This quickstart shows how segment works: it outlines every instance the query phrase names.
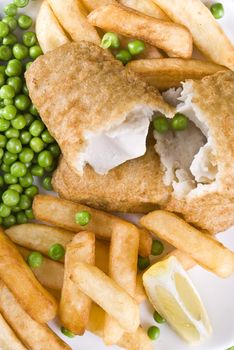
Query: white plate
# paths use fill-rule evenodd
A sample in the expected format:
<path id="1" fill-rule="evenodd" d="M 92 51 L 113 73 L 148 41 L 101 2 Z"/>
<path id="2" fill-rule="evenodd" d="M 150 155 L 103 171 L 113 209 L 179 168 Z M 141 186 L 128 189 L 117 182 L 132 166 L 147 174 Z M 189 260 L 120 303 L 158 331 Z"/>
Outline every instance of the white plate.
<path id="1" fill-rule="evenodd" d="M 234 345 L 234 323 L 233 319 L 234 311 L 234 275 L 227 279 L 223 280 L 198 266 L 188 272 L 198 290 L 208 311 L 213 328 L 213 335 L 205 342 L 199 345 L 191 347 L 196 350 L 224 350 Z M 115 350 L 120 349 L 117 347 L 106 347 L 100 339 L 88 332 L 82 337 L 77 337 L 71 340 L 63 336 L 55 322 L 51 322 L 51 326 L 73 349 L 86 350 L 94 349 L 97 350 Z M 155 349 L 160 350 L 188 350 L 190 346 L 185 343 L 166 325 L 160 325 L 161 333 L 160 337 L 155 343 Z M 221 0 L 225 8 L 225 16 L 219 22 L 224 29 L 234 44 L 234 0 Z M 149 304 L 145 303 L 142 307 L 142 325 L 146 328 L 154 323 L 152 316 L 153 310 Z M 224 233 L 218 235 L 219 240 L 223 243 L 234 251 L 234 227 Z M 37 0 L 31 2 L 25 11 L 35 17 L 41 1 Z M 0 0 L 0 13 L 2 13 L 2 9 L 10 0 Z M 211 1 L 205 1 L 207 4 Z"/>

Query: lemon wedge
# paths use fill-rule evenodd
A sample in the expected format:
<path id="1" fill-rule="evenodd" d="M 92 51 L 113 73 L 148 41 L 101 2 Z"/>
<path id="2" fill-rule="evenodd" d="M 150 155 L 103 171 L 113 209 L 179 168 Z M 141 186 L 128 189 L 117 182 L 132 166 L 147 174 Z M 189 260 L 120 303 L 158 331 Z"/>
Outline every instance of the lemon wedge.
<path id="1" fill-rule="evenodd" d="M 201 341 L 211 335 L 212 329 L 207 313 L 199 295 L 186 272 L 175 257 L 170 257 L 151 266 L 143 275 L 143 283 L 147 294 L 150 301 L 154 307 L 167 321 L 176 332 L 185 340 L 190 343 L 195 343 Z"/>

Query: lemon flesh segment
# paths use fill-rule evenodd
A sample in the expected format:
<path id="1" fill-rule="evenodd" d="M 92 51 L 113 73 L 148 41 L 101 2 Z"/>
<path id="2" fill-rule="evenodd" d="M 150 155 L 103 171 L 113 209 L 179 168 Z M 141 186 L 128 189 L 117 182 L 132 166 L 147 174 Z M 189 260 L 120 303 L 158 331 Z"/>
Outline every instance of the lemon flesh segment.
<path id="1" fill-rule="evenodd" d="M 208 337 L 212 331 L 211 325 L 206 311 L 200 297 L 188 275 L 181 265 L 175 257 L 171 257 L 155 264 L 144 273 L 143 278 L 143 283 L 147 294 L 150 301 L 154 307 L 167 321 L 176 332 L 185 340 L 190 343 L 197 343 Z"/>

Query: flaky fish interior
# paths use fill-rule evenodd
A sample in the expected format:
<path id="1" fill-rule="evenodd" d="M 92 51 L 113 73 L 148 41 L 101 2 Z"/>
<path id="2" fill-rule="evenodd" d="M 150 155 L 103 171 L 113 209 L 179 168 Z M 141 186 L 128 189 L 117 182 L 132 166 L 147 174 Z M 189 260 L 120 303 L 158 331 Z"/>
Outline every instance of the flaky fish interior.
<path id="1" fill-rule="evenodd" d="M 157 141 L 155 148 L 161 159 L 162 164 L 165 168 L 165 172 L 164 181 L 166 185 L 173 185 L 174 193 L 177 198 L 182 198 L 187 196 L 191 196 L 201 195 L 205 192 L 211 192 L 216 191 L 217 185 L 218 165 L 216 159 L 216 153 L 212 138 L 210 134 L 208 126 L 200 108 L 193 102 L 193 87 L 191 82 L 187 82 L 183 84 L 183 89 L 170 89 L 164 94 L 164 98 L 170 103 L 176 105 L 176 111 L 182 113 L 188 117 L 189 121 L 188 127 L 183 131 L 176 132 L 174 131 L 169 131 L 165 134 L 160 134 L 156 131 L 153 133 Z"/>

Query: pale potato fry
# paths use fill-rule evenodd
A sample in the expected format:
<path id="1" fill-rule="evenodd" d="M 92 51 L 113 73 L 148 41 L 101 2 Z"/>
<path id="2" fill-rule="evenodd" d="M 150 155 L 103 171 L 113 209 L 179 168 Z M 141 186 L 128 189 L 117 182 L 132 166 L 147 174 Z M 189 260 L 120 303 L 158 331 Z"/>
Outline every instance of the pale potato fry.
<path id="1" fill-rule="evenodd" d="M 82 0 L 83 4 L 84 2 L 85 7 L 88 11 L 89 12 L 90 12 L 99 7 L 105 5 L 112 3 L 117 3 L 117 1 L 113 0 Z"/>
<path id="2" fill-rule="evenodd" d="M 3 350 L 27 350 L 26 348 L 20 341 L 4 319 L 0 313 L 0 349 Z"/>
<path id="3" fill-rule="evenodd" d="M 43 261 L 41 266 L 36 268 L 31 268 L 31 269 L 38 280 L 47 290 L 52 290 L 61 291 L 63 285 L 64 269 L 64 265 L 59 262 L 43 257 Z M 17 247 L 17 248 L 25 260 L 26 262 L 28 257 L 32 251 L 22 247 L 18 246 Z"/>
<path id="4" fill-rule="evenodd" d="M 41 6 L 36 20 L 36 32 L 38 41 L 44 53 L 51 51 L 66 43 L 70 41 L 68 37 L 63 30 L 53 13 L 47 1 L 44 1 Z"/>
<path id="5" fill-rule="evenodd" d="M 180 250 L 176 249 L 174 249 L 174 250 L 166 255 L 163 259 L 166 259 L 170 257 L 171 256 L 173 256 L 177 258 L 185 270 L 188 270 L 192 268 L 196 265 L 196 263 L 189 255 L 185 253 Z"/>
<path id="6" fill-rule="evenodd" d="M 142 225 L 156 234 L 161 238 L 166 240 L 178 249 L 192 257 L 196 262 L 211 271 L 224 278 L 229 276 L 233 273 L 234 267 L 234 253 L 220 243 L 211 236 L 209 234 L 203 233 L 187 223 L 182 219 L 174 214 L 163 210 L 157 210 L 142 217 L 140 221 Z"/>
<path id="7" fill-rule="evenodd" d="M 187 27 L 192 34 L 193 38 L 195 44 L 202 53 L 211 60 L 216 63 L 227 67 L 234 71 L 234 48 L 233 46 L 207 7 L 199 0 L 152 0 L 175 22 L 181 24 Z"/>
<path id="8" fill-rule="evenodd" d="M 89 320 L 87 327 L 87 330 L 102 338 L 103 337 L 103 333 L 105 321 L 105 311 L 99 306 L 95 303 L 92 303 Z"/>
<path id="9" fill-rule="evenodd" d="M 83 40 L 91 42 L 98 45 L 100 44 L 100 38 L 95 28 L 91 25 L 89 23 L 86 18 L 88 13 L 84 7 L 82 2 L 79 0 L 47 0 L 56 16 L 62 26 L 71 37 L 75 41 L 79 41 Z"/>
<path id="10" fill-rule="evenodd" d="M 149 256 L 151 252 L 152 238 L 150 234 L 144 229 L 139 229 L 134 225 L 111 214 L 91 208 L 87 206 L 65 200 L 51 196 L 41 195 L 34 196 L 33 207 L 34 214 L 37 219 L 71 231 L 76 232 L 87 230 L 95 233 L 97 237 L 107 240 L 111 239 L 112 232 L 115 230 L 121 230 L 124 232 L 134 231 L 137 235 L 137 229 L 140 233 L 139 254 L 142 256 Z M 75 222 L 75 214 L 80 211 L 88 211 L 91 215 L 91 220 L 87 225 L 83 226 L 80 225 Z M 23 245 L 18 242 L 18 244 Z"/>
<path id="11" fill-rule="evenodd" d="M 99 269 L 97 267 L 84 263 L 77 263 L 76 267 L 72 273 L 71 278 L 77 285 L 81 291 L 87 295 L 96 303 L 106 311 L 106 312 L 117 320 L 120 326 L 128 332 L 136 332 L 140 322 L 139 307 L 135 300 L 127 293 L 114 281 Z"/>
<path id="12" fill-rule="evenodd" d="M 136 285 L 135 300 L 136 300 L 139 305 L 147 299 L 145 291 L 143 284 L 143 277 L 142 279 L 143 273 L 144 271 L 137 273 Z"/>
<path id="13" fill-rule="evenodd" d="M 3 316 L 7 322 L 11 327 L 19 338 L 25 345 L 28 349 L 33 350 L 71 350 L 71 348 L 66 344 L 55 334 L 51 331 L 47 325 L 41 324 L 32 319 L 24 310 L 17 300 L 11 292 L 1 280 L 0 285 L 0 310 Z"/>
<path id="14" fill-rule="evenodd" d="M 0 235 L 0 277 L 3 281 L 16 297 L 26 312 L 34 319 L 39 322 L 43 323 L 47 322 L 55 317 L 57 312 L 57 303 L 53 296 L 48 293 L 37 280 L 27 264 L 25 262 L 15 246 L 5 234 L 1 230 Z"/>
<path id="15" fill-rule="evenodd" d="M 79 290 L 78 286 L 72 281 L 70 277 L 76 267 L 77 262 L 83 262 L 94 265 L 95 261 L 95 234 L 85 231 L 78 234 L 76 234 L 72 241 L 67 246 L 65 260 L 64 280 L 59 308 L 59 315 L 62 325 L 71 331 L 75 334 L 82 335 L 84 333 L 88 323 L 91 304 L 91 299 Z"/>
<path id="16" fill-rule="evenodd" d="M 192 59 L 188 60 L 177 58 L 164 58 L 160 59 L 151 59 L 133 60 L 126 66 L 134 71 L 150 84 L 154 86 L 160 90 L 165 90 L 174 87 L 179 87 L 185 79 L 201 79 L 207 75 L 211 75 L 219 71 L 226 70 L 228 68 L 209 62 Z"/>
<path id="17" fill-rule="evenodd" d="M 106 31 L 116 32 L 124 36 L 137 38 L 166 51 L 175 57 L 190 58 L 192 54 L 192 37 L 189 31 L 183 26 L 174 23 L 161 20 L 143 14 L 137 11 L 121 5 L 111 4 L 109 5 L 103 6 L 95 10 L 89 14 L 88 19 L 91 24 L 100 28 Z"/>
<path id="18" fill-rule="evenodd" d="M 66 247 L 69 242 L 73 239 L 74 233 L 60 228 L 39 224 L 31 223 L 26 224 L 16 225 L 11 227 L 5 231 L 6 235 L 15 243 L 28 249 L 41 252 L 44 255 L 48 256 L 49 248 L 54 244 L 58 243 L 65 247 Z"/>
<path id="19" fill-rule="evenodd" d="M 158 6 L 151 0 L 120 0 L 119 2 L 123 5 L 129 7 L 149 16 L 155 17 L 155 18 L 163 20 L 170 21 L 169 17 L 166 14 L 166 13 L 161 10 L 159 6 Z"/>
<path id="20" fill-rule="evenodd" d="M 127 233 L 120 230 L 115 230 L 112 234 L 110 247 L 109 268 L 109 276 L 121 287 L 130 295 L 135 299 L 136 284 L 137 266 L 139 243 L 139 234 L 130 231 Z M 106 314 L 105 324 L 104 331 L 104 341 L 106 345 L 116 344 L 123 334 L 124 330 L 120 327 L 117 321 L 110 315 Z"/>

